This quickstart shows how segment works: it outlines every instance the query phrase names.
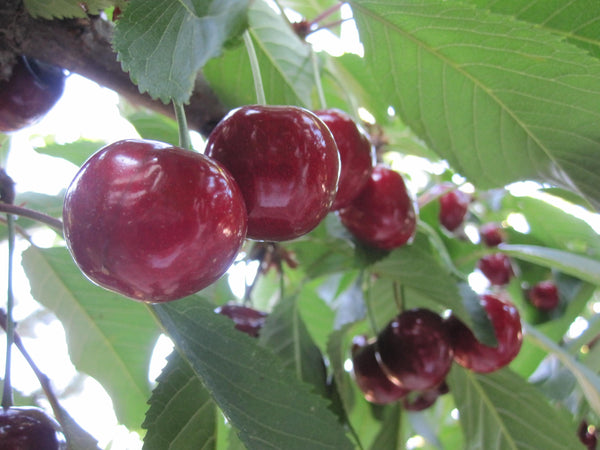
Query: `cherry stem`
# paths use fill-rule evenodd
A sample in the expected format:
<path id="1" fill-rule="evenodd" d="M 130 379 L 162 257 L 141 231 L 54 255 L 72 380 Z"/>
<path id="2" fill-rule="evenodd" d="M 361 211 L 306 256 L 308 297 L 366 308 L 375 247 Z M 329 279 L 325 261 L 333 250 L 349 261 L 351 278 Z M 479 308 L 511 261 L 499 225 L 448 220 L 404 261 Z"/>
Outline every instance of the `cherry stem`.
<path id="1" fill-rule="evenodd" d="M 252 39 L 252 37 L 247 29 L 243 34 L 243 38 L 250 61 L 250 65 L 254 82 L 255 89 L 257 100 L 257 104 L 262 105 L 266 105 L 266 99 L 258 59 Z"/>
<path id="2" fill-rule="evenodd" d="M 14 296 L 13 287 L 13 261 L 15 242 L 15 235 L 14 218 L 11 214 L 7 214 L 8 246 L 7 294 L 6 325 L 6 355 L 5 366 L 4 383 L 2 399 L 2 407 L 6 409 L 10 408 L 13 404 L 11 377 L 12 348 L 15 337 L 13 317 Z"/>
<path id="3" fill-rule="evenodd" d="M 336 4 L 327 9 L 314 18 L 310 23 L 313 24 L 317 24 L 322 20 L 328 17 L 334 13 L 338 10 L 343 6 L 344 2 L 340 2 Z"/>
<path id="4" fill-rule="evenodd" d="M 191 143 L 190 135 L 187 123 L 184 107 L 182 103 L 173 101 L 174 110 L 176 119 L 178 125 L 179 137 L 179 147 L 189 150 L 192 148 Z"/>
<path id="5" fill-rule="evenodd" d="M 364 280 L 364 284 L 363 295 L 366 308 L 368 321 L 374 335 L 378 335 L 378 330 L 374 313 L 371 302 L 371 277 L 369 272 L 361 271 L 359 275 L 359 280 Z"/>
<path id="6" fill-rule="evenodd" d="M 405 302 L 404 285 L 394 281 L 393 283 L 393 287 L 394 299 L 396 304 L 399 311 L 399 312 L 403 312 L 405 309 Z"/>
<path id="7" fill-rule="evenodd" d="M 5 203 L 0 203 L 0 212 L 3 212 L 20 216 L 29 218 L 45 224 L 53 228 L 57 231 L 62 235 L 63 229 L 63 224 L 60 220 L 40 212 L 19 206 L 11 204 Z"/>
<path id="8" fill-rule="evenodd" d="M 318 62 L 316 53 L 311 45 L 310 49 L 310 53 L 312 65 L 313 74 L 318 96 L 319 104 L 321 109 L 326 109 L 326 101 L 321 80 Z"/>
<path id="9" fill-rule="evenodd" d="M 59 418 L 61 416 L 58 412 L 62 410 L 60 406 L 59 402 L 51 387 L 49 377 L 42 372 L 37 366 L 25 348 L 19 335 L 13 331 L 13 342 L 29 365 L 32 369 L 38 379 L 43 390 L 54 412 L 55 417 Z M 4 310 L 0 308 L 0 326 L 8 333 L 9 324 L 8 315 Z"/>

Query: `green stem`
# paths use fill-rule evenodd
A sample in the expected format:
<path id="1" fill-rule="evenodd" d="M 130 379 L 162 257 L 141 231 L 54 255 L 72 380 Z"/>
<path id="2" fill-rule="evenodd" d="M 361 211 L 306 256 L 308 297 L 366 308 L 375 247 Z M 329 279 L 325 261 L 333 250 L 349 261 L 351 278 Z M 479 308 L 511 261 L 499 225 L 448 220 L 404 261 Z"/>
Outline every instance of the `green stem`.
<path id="1" fill-rule="evenodd" d="M 173 102 L 174 110 L 178 126 L 179 136 L 179 147 L 186 149 L 191 150 L 191 140 L 184 108 L 183 104 L 178 102 Z"/>
<path id="2" fill-rule="evenodd" d="M 393 282 L 393 287 L 394 299 L 398 309 L 400 313 L 404 311 L 406 309 L 405 306 L 405 302 L 404 285 L 400 284 L 396 281 Z"/>
<path id="3" fill-rule="evenodd" d="M 362 270 L 359 276 L 359 280 L 364 279 L 366 274 L 366 278 L 364 281 L 364 287 L 363 294 L 367 312 L 367 317 L 374 336 L 378 335 L 378 329 L 373 310 L 371 302 L 371 277 L 369 273 Z"/>
<path id="4" fill-rule="evenodd" d="M 14 328 L 13 315 L 14 297 L 12 280 L 13 276 L 13 259 L 15 243 L 15 236 L 14 217 L 7 213 L 8 245 L 8 267 L 7 274 L 8 278 L 7 283 L 7 287 L 6 332 L 6 357 L 5 366 L 4 385 L 2 399 L 2 407 L 6 409 L 10 408 L 13 404 L 11 377 L 11 372 L 12 350 L 14 339 Z"/>
<path id="5" fill-rule="evenodd" d="M 244 42 L 246 47 L 250 62 L 251 69 L 253 77 L 255 89 L 257 100 L 257 104 L 262 105 L 266 105 L 266 99 L 261 75 L 260 68 L 257 56 L 252 39 L 248 30 L 243 33 Z"/>
<path id="6" fill-rule="evenodd" d="M 310 53 L 314 78 L 318 96 L 319 103 L 320 109 L 326 109 L 326 102 L 322 84 L 319 70 L 317 57 L 316 53 L 312 47 L 310 47 Z"/>

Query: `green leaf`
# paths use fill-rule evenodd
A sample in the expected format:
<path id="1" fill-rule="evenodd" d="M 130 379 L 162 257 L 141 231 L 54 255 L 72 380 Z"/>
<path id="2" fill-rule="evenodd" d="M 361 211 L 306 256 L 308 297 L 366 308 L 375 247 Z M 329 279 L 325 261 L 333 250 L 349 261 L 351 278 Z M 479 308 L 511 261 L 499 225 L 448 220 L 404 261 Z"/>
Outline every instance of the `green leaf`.
<path id="1" fill-rule="evenodd" d="M 497 13 L 511 16 L 517 19 L 533 23 L 550 32 L 556 33 L 571 43 L 588 51 L 596 57 L 600 57 L 600 8 L 600 2 L 585 0 L 556 0 L 551 3 L 530 0 L 526 2 L 522 0 L 505 0 L 501 1 L 489 0 L 469 0 L 473 3 Z"/>
<path id="2" fill-rule="evenodd" d="M 64 159 L 74 164 L 79 167 L 94 153 L 106 145 L 108 143 L 101 141 L 94 141 L 82 139 L 80 140 L 63 144 L 59 144 L 55 142 L 48 142 L 42 147 L 36 147 L 35 150 L 40 153 Z"/>
<path id="3" fill-rule="evenodd" d="M 152 351 L 159 333 L 159 329 L 154 319 L 145 306 L 92 285 L 76 268 L 66 248 L 60 247 L 45 249 L 31 247 L 23 253 L 23 266 L 31 285 L 31 292 L 34 298 L 47 308 L 54 312 L 65 328 L 70 357 L 77 370 L 84 372 L 98 380 L 111 396 L 118 420 L 132 429 L 137 429 L 143 421 L 146 401 L 150 394 L 148 367 Z"/>
<path id="4" fill-rule="evenodd" d="M 268 104 L 298 105 L 310 108 L 312 91 L 314 87 L 314 78 L 310 56 L 309 47 L 299 39 L 283 18 L 275 12 L 264 1 L 254 1 L 249 10 L 249 30 L 257 55 L 266 98 Z M 242 47 L 226 51 L 223 56 L 209 62 L 202 72 L 221 100 L 230 107 L 256 103 L 256 98 L 253 80 L 247 52 L 245 48 Z"/>
<path id="5" fill-rule="evenodd" d="M 509 211 L 517 211 L 525 216 L 530 229 L 526 235 L 536 239 L 545 246 L 596 257 L 600 259 L 600 237 L 588 222 L 568 213 L 559 206 L 553 205 L 544 200 L 528 197 L 513 197 L 507 195 L 503 200 L 503 207 Z"/>
<path id="6" fill-rule="evenodd" d="M 596 285 L 600 285 L 600 261 L 576 254 L 561 250 L 539 246 L 531 245 L 514 245 L 502 244 L 497 248 L 504 253 L 513 257 L 558 270 L 564 273 Z"/>
<path id="7" fill-rule="evenodd" d="M 46 19 L 59 18 L 57 19 L 68 18 L 85 18 L 89 15 L 97 15 L 105 9 L 111 6 L 123 4 L 124 0 L 87 0 L 83 2 L 79 0 L 24 0 L 25 6 L 30 14 L 34 17 L 38 17 Z"/>
<path id="8" fill-rule="evenodd" d="M 404 447 L 402 440 L 402 410 L 400 402 L 397 402 L 385 410 L 385 416 L 380 431 L 370 448 L 372 450 L 387 449 L 399 449 Z"/>
<path id="9" fill-rule="evenodd" d="M 313 385 L 317 393 L 326 396 L 327 389 L 326 384 L 326 373 L 323 358 L 319 349 L 315 344 L 308 332 L 300 313 L 297 296 L 289 296 L 280 301 L 269 315 L 260 333 L 259 342 L 281 358 L 283 366 L 295 372 L 297 378 Z"/>
<path id="10" fill-rule="evenodd" d="M 258 345 L 256 340 L 232 328 L 230 319 L 214 313 L 212 305 L 199 297 L 191 297 L 167 304 L 154 306 L 155 313 L 174 342 L 179 352 L 187 359 L 231 424 L 239 430 L 239 437 L 248 449 L 348 449 L 353 448 L 335 417 L 328 409 L 323 397 L 310 393 L 310 386 L 298 380 L 295 373 L 284 368 L 278 358 L 265 348 Z"/>
<path id="11" fill-rule="evenodd" d="M 575 429 L 570 433 L 564 431 L 572 429 L 570 422 L 549 405 L 546 399 L 532 386 L 508 369 L 502 369 L 493 373 L 484 375 L 474 373 L 455 365 L 447 378 L 460 415 L 460 420 L 465 437 L 465 449 L 525 449 L 542 448 L 546 450 L 576 448 L 580 445 L 576 437 Z"/>
<path id="12" fill-rule="evenodd" d="M 219 55 L 227 41 L 240 34 L 246 24 L 247 0 L 182 0 L 178 1 L 164 0 L 150 2 L 143 0 L 131 0 L 116 26 L 113 43 L 124 70 L 129 72 L 131 78 L 142 92 L 148 92 L 151 97 L 161 99 L 165 104 L 172 100 L 181 103 L 186 103 L 191 96 L 197 72 L 205 65 L 208 60 Z"/>
<path id="13" fill-rule="evenodd" d="M 154 390 L 149 401 L 150 405 L 144 422 L 142 426 L 148 430 L 144 438 L 144 449 L 151 450 L 161 450 L 167 448 L 173 450 L 200 449 L 207 450 L 216 448 L 217 435 L 217 412 L 216 407 L 210 395 L 187 362 L 175 351 L 170 355 L 166 366 L 157 380 L 158 384 Z"/>
<path id="14" fill-rule="evenodd" d="M 179 135 L 177 123 L 172 119 L 166 116 L 144 110 L 137 110 L 132 113 L 127 115 L 126 118 L 134 127 L 140 136 L 144 139 L 156 140 L 162 142 L 168 143 L 172 145 L 178 145 L 179 141 Z"/>
<path id="15" fill-rule="evenodd" d="M 535 180 L 550 183 L 579 193 L 598 209 L 600 205 L 600 143 L 596 125 L 600 116 L 600 62 L 579 48 L 564 42 L 562 38 L 533 25 L 464 4 L 437 0 L 375 0 L 350 1 L 365 50 L 365 60 L 376 69 L 373 82 L 389 95 L 389 102 L 411 128 L 456 170 L 480 188 L 499 187 L 518 180 Z"/>
<path id="16" fill-rule="evenodd" d="M 435 258 L 425 236 L 418 234 L 414 242 L 394 250 L 388 257 L 377 263 L 372 267 L 372 271 L 383 278 L 393 280 L 438 305 L 438 309 L 443 308 L 449 308 L 455 311 L 459 317 L 469 317 L 465 309 L 455 280 L 440 264 Z"/>
<path id="17" fill-rule="evenodd" d="M 563 348 L 557 345 L 534 327 L 524 324 L 525 337 L 533 342 L 538 346 L 557 357 L 564 366 L 573 374 L 582 390 L 588 403 L 594 412 L 600 415 L 600 377 L 589 368 L 579 362 Z"/>

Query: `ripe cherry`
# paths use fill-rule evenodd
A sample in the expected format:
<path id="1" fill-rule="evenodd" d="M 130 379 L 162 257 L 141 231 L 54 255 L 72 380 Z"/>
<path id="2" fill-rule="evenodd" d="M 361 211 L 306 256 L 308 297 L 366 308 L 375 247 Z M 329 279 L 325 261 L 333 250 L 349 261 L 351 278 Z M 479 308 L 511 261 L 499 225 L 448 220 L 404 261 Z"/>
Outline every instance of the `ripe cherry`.
<path id="1" fill-rule="evenodd" d="M 217 125 L 207 140 L 206 154 L 223 164 L 231 173 L 241 189 L 248 210 L 248 237 L 255 240 L 278 241 L 294 239 L 314 229 L 329 212 L 337 191 L 340 167 L 339 153 L 333 137 L 326 125 L 314 114 L 302 108 L 291 106 L 263 106 L 255 105 L 234 109 Z"/>
<path id="2" fill-rule="evenodd" d="M 454 352 L 454 360 L 462 366 L 479 373 L 490 373 L 507 365 L 518 355 L 522 342 L 522 331 L 520 317 L 518 310 L 512 303 L 495 295 L 485 293 L 480 299 L 481 304 L 485 310 L 490 320 L 494 330 L 498 346 L 491 347 L 480 343 L 470 329 L 456 316 L 452 315 L 445 321 Z"/>
<path id="3" fill-rule="evenodd" d="M 350 115 L 338 109 L 325 109 L 314 112 L 328 127 L 333 135 L 339 151 L 341 166 L 338 190 L 331 209 L 338 210 L 348 205 L 359 193 L 366 184 L 373 169 L 375 158 L 375 150 L 365 130 L 353 120 Z"/>
<path id="4" fill-rule="evenodd" d="M 338 212 L 342 223 L 356 238 L 368 245 L 385 250 L 391 250 L 407 243 L 413 238 L 416 228 L 416 215 L 414 203 L 408 193 L 402 175 L 382 165 L 377 165 L 374 169 L 367 183 L 363 189 L 348 207 L 342 209 Z"/>
<path id="5" fill-rule="evenodd" d="M 441 195 L 439 198 L 440 209 L 438 218 L 440 222 L 447 230 L 452 231 L 456 230 L 463 222 L 465 218 L 471 198 L 470 195 L 457 189 L 454 189 Z M 449 184 L 440 185 L 440 189 L 448 189 L 454 185 Z"/>
<path id="6" fill-rule="evenodd" d="M 230 266 L 244 242 L 246 227 L 246 213 L 243 199 L 235 182 L 222 166 L 201 154 L 153 141 L 125 140 L 113 143 L 98 151 L 85 162 L 67 190 L 63 207 L 64 232 L 67 245 L 77 265 L 88 278 L 99 285 L 128 297 L 147 302 L 163 302 L 177 299 L 201 290 L 221 277 Z"/>
<path id="7" fill-rule="evenodd" d="M 382 370 L 376 357 L 376 346 L 374 341 L 369 341 L 363 336 L 356 336 L 353 340 L 352 352 L 353 370 L 357 384 L 369 402 L 377 404 L 387 404 L 397 401 L 407 395 L 410 391 L 393 383 Z"/>
<path id="8" fill-rule="evenodd" d="M 554 282 L 550 280 L 542 281 L 534 285 L 527 293 L 528 298 L 532 305 L 538 309 L 544 311 L 549 311 L 554 309 L 558 306 L 560 298 L 558 288 Z"/>
<path id="9" fill-rule="evenodd" d="M 387 325 L 379 334 L 377 338 L 377 347 L 380 365 L 391 381 L 408 390 L 428 390 L 441 384 L 450 370 L 452 362 L 452 350 L 442 318 L 434 312 L 426 309 L 419 308 L 402 312 Z"/>
<path id="10" fill-rule="evenodd" d="M 482 272 L 492 285 L 497 285 L 499 286 L 506 285 L 514 275 L 511 262 L 509 257 L 502 253 L 496 253 L 492 254 L 486 255 L 479 259 L 477 263 L 477 268 Z"/>
<path id="11" fill-rule="evenodd" d="M 491 247 L 495 247 L 502 243 L 506 241 L 506 236 L 504 231 L 501 226 L 495 223 L 490 222 L 482 225 L 479 229 L 479 233 L 482 241 L 486 246 Z"/>
<path id="12" fill-rule="evenodd" d="M 0 450 L 57 450 L 66 448 L 66 444 L 63 433 L 60 430 L 59 424 L 42 410 L 35 407 L 11 407 L 6 409 L 0 407 Z"/>
<path id="13" fill-rule="evenodd" d="M 55 104 L 62 95 L 65 82 L 65 74 L 62 69 L 25 56 L 20 56 L 13 68 L 11 76 L 8 80 L 0 82 L 0 132 L 9 132 L 18 130 L 34 123 L 43 117 Z"/>
<path id="14" fill-rule="evenodd" d="M 428 390 L 420 392 L 414 392 L 402 399 L 402 403 L 405 410 L 410 411 L 421 411 L 430 407 L 434 404 L 439 396 L 449 393 L 449 387 L 445 381 L 440 384 L 440 385 Z"/>
<path id="15" fill-rule="evenodd" d="M 258 337 L 267 316 L 267 313 L 245 306 L 231 303 L 220 306 L 215 309 L 215 312 L 226 316 L 233 320 L 235 328 L 253 337 Z"/>

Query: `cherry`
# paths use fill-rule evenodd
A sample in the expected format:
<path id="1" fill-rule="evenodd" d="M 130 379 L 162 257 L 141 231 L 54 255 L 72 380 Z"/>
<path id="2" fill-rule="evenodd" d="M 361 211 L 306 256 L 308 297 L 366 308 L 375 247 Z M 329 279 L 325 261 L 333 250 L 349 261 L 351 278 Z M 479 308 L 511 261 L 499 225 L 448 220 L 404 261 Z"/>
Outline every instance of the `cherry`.
<path id="1" fill-rule="evenodd" d="M 403 388 L 393 383 L 386 375 L 383 371 L 376 357 L 376 346 L 374 341 L 369 341 L 363 336 L 357 336 L 353 339 L 352 352 L 353 370 L 357 384 L 369 402 L 377 404 L 386 404 L 394 402 L 402 398 L 408 394 L 409 390 Z"/>
<path id="2" fill-rule="evenodd" d="M 416 215 L 414 203 L 408 193 L 403 178 L 399 173 L 381 165 L 375 166 L 367 183 L 363 189 L 348 207 L 341 209 L 338 213 L 342 223 L 357 239 L 371 246 L 386 250 L 390 250 L 402 246 L 411 240 L 416 230 Z"/>
<path id="3" fill-rule="evenodd" d="M 508 256 L 502 253 L 495 253 L 493 254 L 486 255 L 479 259 L 477 263 L 477 268 L 484 274 L 491 284 L 501 286 L 507 284 L 514 275 L 510 259 Z"/>
<path id="4" fill-rule="evenodd" d="M 65 74 L 62 69 L 25 56 L 20 56 L 13 68 L 11 76 L 8 80 L 0 82 L 0 132 L 9 132 L 18 130 L 32 124 L 42 118 L 54 105 L 62 95 L 65 82 Z"/>
<path id="5" fill-rule="evenodd" d="M 440 222 L 447 230 L 452 231 L 456 230 L 463 222 L 466 215 L 471 198 L 469 194 L 463 192 L 457 189 L 454 189 L 441 195 L 439 199 L 440 208 L 438 217 Z M 449 183 L 445 183 L 439 186 L 439 190 L 446 190 L 453 187 L 453 185 Z"/>
<path id="6" fill-rule="evenodd" d="M 520 317 L 518 310 L 512 303 L 495 295 L 485 294 L 480 297 L 480 301 L 492 324 L 497 342 L 495 347 L 487 346 L 479 342 L 471 330 L 458 318 L 452 314 L 445 322 L 454 352 L 454 360 L 462 366 L 478 373 L 490 373 L 507 365 L 518 355 L 522 342 L 522 331 Z"/>
<path id="7" fill-rule="evenodd" d="M 333 137 L 326 125 L 314 114 L 300 107 L 288 106 L 264 106 L 257 105 L 242 107 L 232 110 L 215 128 L 208 138 L 205 153 L 223 164 L 231 173 L 241 189 L 248 210 L 248 238 L 269 241 L 281 241 L 293 239 L 306 234 L 317 226 L 329 211 L 336 195 L 340 168 L 339 153 Z"/>
<path id="8" fill-rule="evenodd" d="M 421 411 L 430 407 L 435 403 L 438 397 L 449 392 L 449 387 L 445 381 L 440 384 L 440 385 L 428 390 L 420 392 L 414 392 L 415 396 L 407 396 L 402 399 L 403 407 L 408 411 Z"/>
<path id="9" fill-rule="evenodd" d="M 359 193 L 366 184 L 373 169 L 375 158 L 375 150 L 365 130 L 354 121 L 350 115 L 338 109 L 326 109 L 313 112 L 329 127 L 339 150 L 341 165 L 340 175 L 337 194 L 331 209 L 338 210 L 348 205 Z"/>
<path id="10" fill-rule="evenodd" d="M 595 450 L 597 447 L 597 431 L 595 427 L 590 427 L 586 421 L 582 420 L 577 430 L 577 434 L 582 444 L 589 450 Z"/>
<path id="11" fill-rule="evenodd" d="M 66 443 L 58 423 L 41 409 L 34 407 L 11 407 L 7 409 L 0 408 L 0 450 L 51 450 L 66 449 Z"/>
<path id="12" fill-rule="evenodd" d="M 559 303 L 559 293 L 556 284 L 550 280 L 542 281 L 534 285 L 527 293 L 528 298 L 532 305 L 538 309 L 544 311 L 549 311 L 557 307 Z"/>
<path id="13" fill-rule="evenodd" d="M 88 278 L 99 285 L 133 299 L 148 302 L 164 302 L 184 297 L 204 288 L 221 277 L 230 266 L 244 242 L 246 227 L 246 213 L 242 196 L 234 180 L 221 165 L 200 154 L 155 141 L 139 140 L 124 140 L 108 145 L 97 152 L 86 161 L 67 190 L 63 207 L 64 232 L 67 245 L 77 265 Z"/>
<path id="14" fill-rule="evenodd" d="M 246 306 L 229 303 L 215 308 L 215 312 L 226 316 L 233 320 L 235 328 L 253 337 L 258 337 L 260 330 L 262 327 L 267 316 L 267 313 Z"/>
<path id="15" fill-rule="evenodd" d="M 409 390 L 427 390 L 439 385 L 443 382 L 451 367 L 452 361 L 452 350 L 444 322 L 440 316 L 434 312 L 423 308 L 419 308 L 402 312 L 387 325 L 379 334 L 377 338 L 377 346 L 380 364 L 383 370 L 392 381 L 402 387 Z"/>
<path id="16" fill-rule="evenodd" d="M 479 229 L 479 233 L 482 241 L 486 246 L 491 247 L 495 247 L 504 242 L 505 242 L 506 238 L 505 233 L 500 225 L 490 222 L 482 225 Z"/>

